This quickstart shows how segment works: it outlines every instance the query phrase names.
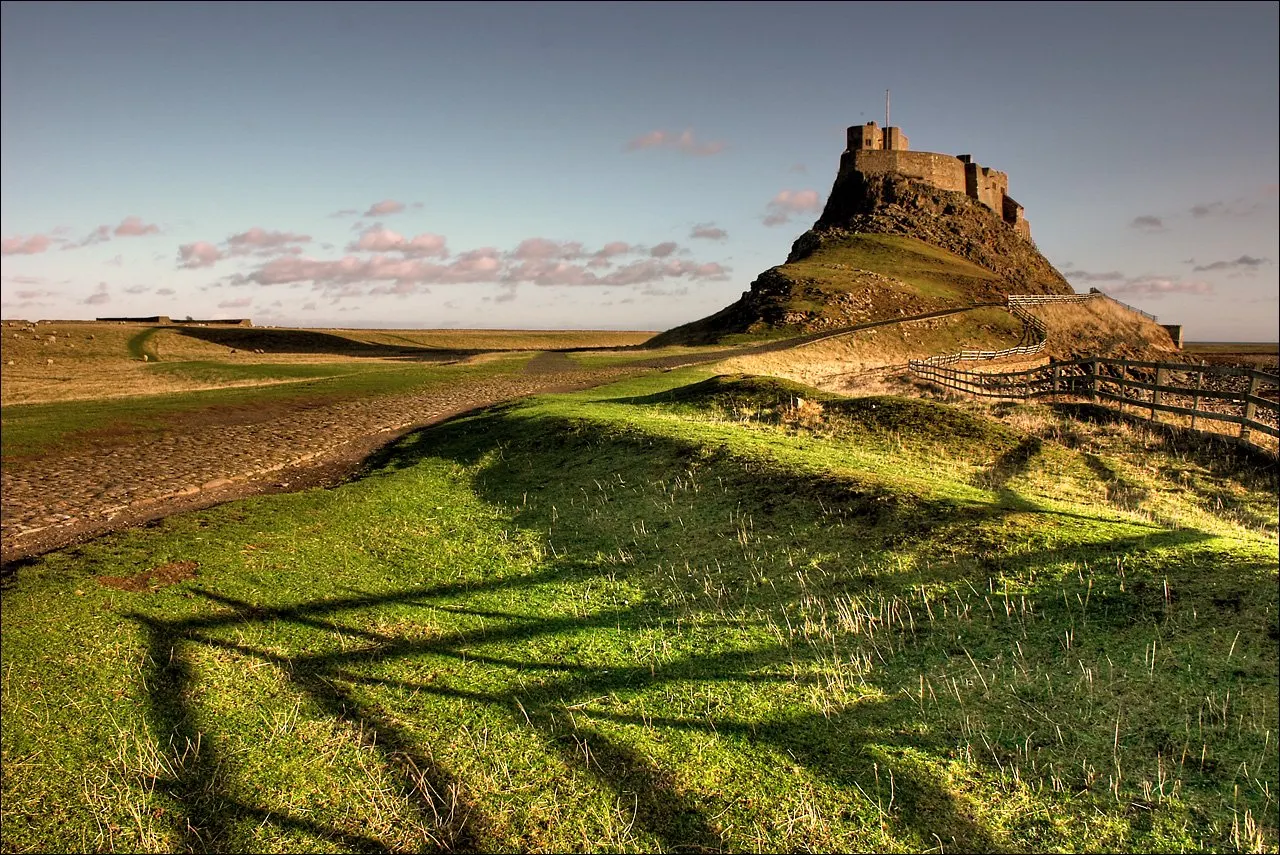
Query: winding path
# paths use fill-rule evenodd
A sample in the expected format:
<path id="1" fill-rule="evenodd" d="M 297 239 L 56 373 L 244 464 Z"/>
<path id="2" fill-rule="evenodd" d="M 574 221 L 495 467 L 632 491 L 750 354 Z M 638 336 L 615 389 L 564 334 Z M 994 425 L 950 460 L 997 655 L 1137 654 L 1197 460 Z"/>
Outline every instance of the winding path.
<path id="1" fill-rule="evenodd" d="M 546 351 L 530 360 L 524 373 L 453 385 L 434 386 L 415 393 L 327 403 L 306 402 L 237 412 L 233 417 L 175 422 L 172 429 L 144 442 L 78 445 L 74 451 L 6 461 L 0 474 L 0 564 L 8 568 L 23 559 L 120 528 L 253 494 L 276 492 L 341 481 L 356 472 L 367 455 L 407 432 L 440 422 L 458 414 L 533 394 L 587 388 L 646 371 L 709 363 L 726 357 L 776 352 L 876 327 L 943 316 L 977 308 L 972 306 L 872 322 L 749 347 L 735 347 L 692 354 L 644 359 L 613 367 L 582 371 L 564 352 Z"/>

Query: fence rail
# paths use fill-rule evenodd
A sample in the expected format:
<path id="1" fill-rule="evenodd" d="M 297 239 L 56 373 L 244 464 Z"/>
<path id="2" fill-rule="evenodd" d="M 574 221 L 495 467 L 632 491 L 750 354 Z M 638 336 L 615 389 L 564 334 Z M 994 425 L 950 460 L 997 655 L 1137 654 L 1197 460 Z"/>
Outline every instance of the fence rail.
<path id="1" fill-rule="evenodd" d="M 1149 419 L 1155 420 L 1157 412 L 1190 417 L 1193 430 L 1199 422 L 1222 423 L 1238 426 L 1237 439 L 1256 445 L 1250 438 L 1254 432 L 1280 438 L 1280 377 L 1254 369 L 1178 363 L 1096 358 L 1052 363 L 1027 370 L 995 373 L 972 372 L 948 367 L 946 363 L 921 360 L 909 362 L 909 369 L 918 377 L 948 388 L 978 396 L 1024 399 L 1045 396 L 1076 396 L 1103 403 L 1147 409 Z"/>

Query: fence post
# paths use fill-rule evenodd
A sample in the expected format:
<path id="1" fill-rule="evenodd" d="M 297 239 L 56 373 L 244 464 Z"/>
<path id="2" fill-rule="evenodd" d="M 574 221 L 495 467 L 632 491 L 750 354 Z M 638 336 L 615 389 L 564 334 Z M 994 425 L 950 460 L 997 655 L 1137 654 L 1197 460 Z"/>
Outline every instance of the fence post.
<path id="1" fill-rule="evenodd" d="M 1160 391 L 1158 387 L 1165 385 L 1166 379 L 1166 369 L 1163 364 L 1158 364 L 1156 372 L 1155 385 L 1157 388 L 1152 390 L 1152 397 L 1149 421 L 1155 421 L 1157 408 L 1160 403 Z"/>
<path id="2" fill-rule="evenodd" d="M 1129 396 L 1129 388 L 1127 384 L 1129 377 L 1129 367 L 1127 358 L 1121 358 L 1120 363 L 1119 386 L 1119 392 L 1121 399 L 1119 408 L 1121 413 L 1125 413 L 1125 409 Z"/>
<path id="3" fill-rule="evenodd" d="M 1244 420 L 1241 424 L 1239 439 L 1243 441 L 1248 441 L 1251 431 L 1248 423 L 1253 420 L 1256 413 L 1256 407 L 1251 399 L 1256 396 L 1260 386 L 1259 372 L 1250 369 L 1250 381 L 1247 394 L 1250 398 L 1245 400 Z"/>
<path id="4" fill-rule="evenodd" d="M 1057 394 L 1060 389 L 1060 377 L 1061 369 L 1055 360 L 1051 360 L 1051 369 L 1052 373 L 1051 388 L 1052 393 Z"/>
<path id="5" fill-rule="evenodd" d="M 1204 376 L 1204 367 L 1207 363 L 1203 360 L 1200 364 L 1200 370 L 1197 372 L 1196 393 L 1193 397 L 1193 404 L 1191 420 L 1191 428 L 1193 431 L 1196 427 L 1196 420 L 1200 398 L 1199 392 L 1202 388 Z"/>
<path id="6" fill-rule="evenodd" d="M 1099 372 L 1100 362 L 1096 358 L 1090 361 L 1090 374 L 1088 386 L 1089 392 L 1089 399 L 1092 403 L 1097 401 L 1097 394 L 1099 390 Z"/>

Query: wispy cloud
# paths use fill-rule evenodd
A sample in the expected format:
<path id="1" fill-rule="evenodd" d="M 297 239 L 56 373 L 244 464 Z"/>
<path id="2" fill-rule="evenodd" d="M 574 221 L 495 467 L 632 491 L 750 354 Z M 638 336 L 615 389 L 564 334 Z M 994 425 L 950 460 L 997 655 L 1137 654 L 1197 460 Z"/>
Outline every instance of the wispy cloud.
<path id="1" fill-rule="evenodd" d="M 723 141 L 698 141 L 691 130 L 687 129 L 679 134 L 663 130 L 654 130 L 634 138 L 626 144 L 625 149 L 631 151 L 658 148 L 669 148 L 691 156 L 708 156 L 722 153 L 727 147 Z"/>
<path id="2" fill-rule="evenodd" d="M 698 223 L 693 226 L 690 233 L 690 239 L 702 239 L 719 241 L 726 239 L 728 235 L 727 231 L 714 225 L 714 223 Z"/>
<path id="3" fill-rule="evenodd" d="M 1108 288 L 1106 292 L 1113 295 L 1129 295 L 1156 298 L 1172 294 L 1208 295 L 1214 293 L 1214 288 L 1210 283 L 1194 280 L 1182 280 L 1174 277 L 1144 276 L 1130 278 L 1124 282 Z"/>
<path id="4" fill-rule="evenodd" d="M 767 226 L 774 226 L 788 223 L 794 215 L 820 212 L 822 205 L 821 199 L 817 191 L 812 189 L 798 190 L 783 189 L 768 203 L 762 223 Z"/>
<path id="5" fill-rule="evenodd" d="M 1069 280 L 1081 282 L 1107 282 L 1124 280 L 1127 276 L 1119 271 L 1092 272 L 1078 269 L 1070 269 L 1068 265 L 1063 267 L 1063 275 Z"/>
<path id="6" fill-rule="evenodd" d="M 1139 215 L 1132 220 L 1129 225 L 1130 228 L 1146 231 L 1162 231 L 1166 229 L 1162 218 L 1154 215 Z"/>
<path id="7" fill-rule="evenodd" d="M 670 256 L 677 252 L 679 246 L 675 242 L 667 241 L 658 244 L 649 249 L 649 253 L 651 257 L 658 258 L 665 258 Z"/>
<path id="8" fill-rule="evenodd" d="M 241 298 L 237 298 L 224 301 L 218 303 L 217 307 L 223 309 L 239 309 L 251 307 L 253 302 L 253 297 L 245 297 Z"/>
<path id="9" fill-rule="evenodd" d="M 109 303 L 111 299 L 106 282 L 100 282 L 96 291 L 84 300 L 83 303 L 89 305 L 101 305 Z"/>
<path id="10" fill-rule="evenodd" d="M 406 207 L 404 203 L 391 199 L 385 199 L 371 205 L 361 216 L 370 217 L 386 216 L 403 212 Z"/>
<path id="11" fill-rule="evenodd" d="M 1194 272 L 1203 272 L 1224 270 L 1237 271 L 1246 271 L 1251 272 L 1271 263 L 1270 259 L 1254 257 L 1247 255 L 1242 255 L 1233 260 L 1222 260 L 1192 267 Z"/>
<path id="12" fill-rule="evenodd" d="M 255 226 L 244 232 L 233 235 L 227 238 L 225 242 L 229 249 L 246 253 L 254 253 L 264 250 L 273 250 L 290 245 L 310 242 L 312 238 L 308 235 L 277 231 L 271 231 Z"/>
<path id="13" fill-rule="evenodd" d="M 128 216 L 117 225 L 113 232 L 116 237 L 126 237 L 141 236 L 159 233 L 160 229 L 158 225 L 144 223 L 139 216 Z"/>

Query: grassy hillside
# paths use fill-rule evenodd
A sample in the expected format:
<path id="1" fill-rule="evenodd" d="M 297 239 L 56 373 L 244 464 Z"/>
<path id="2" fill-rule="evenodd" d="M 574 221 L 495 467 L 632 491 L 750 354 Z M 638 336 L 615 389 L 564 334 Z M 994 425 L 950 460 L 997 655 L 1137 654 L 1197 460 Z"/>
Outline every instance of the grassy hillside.
<path id="1" fill-rule="evenodd" d="M 1007 419 L 899 397 L 842 399 L 782 381 L 705 375 L 682 370 L 580 394 L 539 398 L 456 420 L 401 441 L 358 483 L 236 503 L 100 539 L 22 566 L 1 592 L 3 829 L 5 850 L 226 851 L 515 850 L 1274 851 L 1277 844 L 1277 579 L 1275 478 L 1227 455 L 1202 455 L 1111 423 L 1063 422 L 1047 407 L 1001 407 Z"/>
<path id="2" fill-rule="evenodd" d="M 1006 289 L 997 275 L 953 253 L 913 238 L 899 235 L 851 234 L 822 243 L 810 256 L 767 270 L 738 302 L 711 316 L 670 330 L 650 340 L 649 345 L 699 344 L 796 334 L 980 303 L 1001 302 Z"/>

